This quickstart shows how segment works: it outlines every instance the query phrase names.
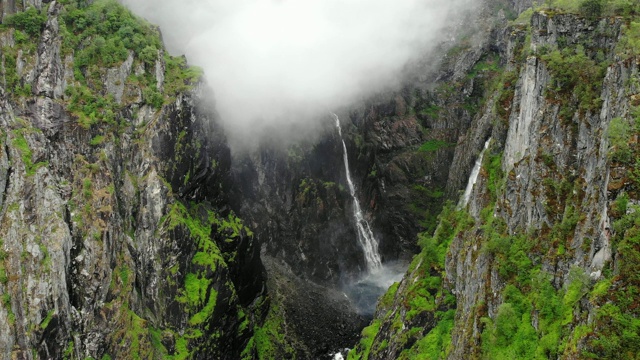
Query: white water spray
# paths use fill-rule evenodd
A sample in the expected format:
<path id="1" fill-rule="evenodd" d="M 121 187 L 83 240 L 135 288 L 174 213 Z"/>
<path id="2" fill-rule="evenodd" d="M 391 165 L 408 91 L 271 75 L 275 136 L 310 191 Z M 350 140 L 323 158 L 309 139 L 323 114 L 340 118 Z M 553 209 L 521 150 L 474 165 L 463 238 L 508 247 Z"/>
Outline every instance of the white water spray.
<path id="1" fill-rule="evenodd" d="M 476 183 L 483 160 L 484 154 L 488 147 L 490 143 L 491 137 L 485 143 L 484 147 L 477 159 L 473 168 L 466 188 L 462 198 L 458 206 L 461 208 L 467 205 L 471 195 L 473 188 Z"/>
<path id="2" fill-rule="evenodd" d="M 382 265 L 380 255 L 378 251 L 378 243 L 374 236 L 368 223 L 364 218 L 359 202 L 356 195 L 356 190 L 350 175 L 347 150 L 346 145 L 342 136 L 341 127 L 339 118 L 336 114 L 332 113 L 332 115 L 335 119 L 337 127 L 343 147 L 343 156 L 347 180 L 351 196 L 353 200 L 354 218 L 357 230 L 358 240 L 364 252 L 366 264 L 369 271 L 380 269 Z"/>

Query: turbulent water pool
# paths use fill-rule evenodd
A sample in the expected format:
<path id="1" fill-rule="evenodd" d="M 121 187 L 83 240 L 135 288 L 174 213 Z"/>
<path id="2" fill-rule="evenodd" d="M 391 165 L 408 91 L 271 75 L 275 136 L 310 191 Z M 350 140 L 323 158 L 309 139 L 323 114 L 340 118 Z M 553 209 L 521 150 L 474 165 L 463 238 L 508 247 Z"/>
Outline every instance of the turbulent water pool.
<path id="1" fill-rule="evenodd" d="M 358 277 L 345 282 L 341 289 L 352 303 L 359 314 L 367 318 L 372 319 L 375 311 L 378 299 L 384 294 L 393 283 L 401 280 L 408 267 L 408 263 L 400 262 L 383 263 L 380 267 Z M 343 349 L 337 349 L 328 354 L 328 359 L 335 360 L 344 360 L 351 349 L 345 348 Z"/>
<path id="2" fill-rule="evenodd" d="M 401 280 L 409 264 L 398 262 L 392 263 L 384 263 L 381 267 L 364 274 L 360 277 L 346 283 L 343 287 L 343 291 L 352 302 L 360 314 L 369 317 L 373 317 L 378 299 L 382 296 L 393 283 Z"/>

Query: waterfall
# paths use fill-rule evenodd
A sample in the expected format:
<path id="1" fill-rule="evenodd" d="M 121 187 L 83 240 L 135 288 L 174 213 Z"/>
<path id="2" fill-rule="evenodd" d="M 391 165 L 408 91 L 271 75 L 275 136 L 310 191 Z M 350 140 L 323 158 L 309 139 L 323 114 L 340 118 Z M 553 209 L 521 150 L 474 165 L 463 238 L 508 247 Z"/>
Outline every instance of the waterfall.
<path id="1" fill-rule="evenodd" d="M 332 113 L 332 115 L 335 119 L 338 131 L 343 147 L 343 156 L 347 180 L 348 185 L 353 202 L 353 214 L 356 224 L 358 240 L 364 252 L 366 264 L 369 271 L 379 269 L 382 265 L 380 255 L 378 251 L 378 244 L 372 232 L 368 222 L 364 218 L 356 193 L 356 190 L 351 177 L 349 167 L 347 150 L 346 145 L 342 136 L 341 127 L 339 118 L 336 114 Z"/>
<path id="2" fill-rule="evenodd" d="M 482 163 L 484 154 L 488 147 L 490 142 L 491 138 L 486 141 L 483 149 L 476 160 L 474 167 L 472 170 L 468 183 L 462 198 L 458 206 L 461 208 L 466 206 L 468 203 L 474 186 L 477 180 Z"/>

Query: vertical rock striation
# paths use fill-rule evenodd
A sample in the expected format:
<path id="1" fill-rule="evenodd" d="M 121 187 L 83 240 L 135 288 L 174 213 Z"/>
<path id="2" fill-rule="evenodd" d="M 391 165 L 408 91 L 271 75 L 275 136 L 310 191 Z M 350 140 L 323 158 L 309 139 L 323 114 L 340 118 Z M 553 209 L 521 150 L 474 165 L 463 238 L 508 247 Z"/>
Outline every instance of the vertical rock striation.
<path id="1" fill-rule="evenodd" d="M 627 275 L 622 269 L 634 269 L 637 249 L 635 217 L 637 193 L 635 175 L 629 175 L 636 160 L 637 124 L 638 63 L 628 42 L 629 30 L 621 17 L 587 17 L 554 9 L 533 12 L 525 24 L 517 20 L 504 29 L 493 32 L 493 49 L 501 58 L 502 72 L 485 96 L 486 100 L 457 146 L 449 176 L 454 179 L 467 172 L 486 139 L 492 139 L 467 205 L 463 210 L 445 209 L 435 233 L 419 236 L 422 252 L 415 257 L 404 279 L 380 300 L 374 321 L 363 332 L 363 337 L 349 358 L 387 359 L 436 358 L 558 358 L 569 359 L 626 356 L 636 353 L 637 325 L 623 330 L 637 316 L 632 293 L 638 287 L 633 275 Z M 449 190 L 454 192 L 462 188 L 455 180 Z"/>
<path id="2" fill-rule="evenodd" d="M 208 91 L 181 59 L 165 56 L 161 48 L 142 52 L 117 48 L 124 56 L 120 62 L 97 52 L 87 56 L 91 44 L 83 41 L 74 49 L 69 44 L 84 35 L 78 21 L 86 16 L 106 16 L 117 31 L 126 25 L 152 48 L 160 45 L 158 31 L 114 2 L 102 2 L 77 9 L 72 4 L 55 2 L 32 4 L 41 10 L 16 14 L 43 20 L 40 30 L 33 34 L 17 25 L 4 30 L 0 38 L 3 66 L 0 99 L 1 149 L 0 154 L 0 298 L 0 358 L 158 358 L 167 356 L 201 358 L 239 357 L 259 319 L 249 319 L 252 305 L 263 289 L 262 267 L 252 233 L 229 209 L 226 189 L 231 164 L 230 153 L 213 107 L 199 99 L 211 98 Z M 2 2 L 4 15 L 23 10 L 11 2 Z M 97 28 L 107 46 L 116 34 Z M 19 36 L 30 36 L 26 42 Z"/>

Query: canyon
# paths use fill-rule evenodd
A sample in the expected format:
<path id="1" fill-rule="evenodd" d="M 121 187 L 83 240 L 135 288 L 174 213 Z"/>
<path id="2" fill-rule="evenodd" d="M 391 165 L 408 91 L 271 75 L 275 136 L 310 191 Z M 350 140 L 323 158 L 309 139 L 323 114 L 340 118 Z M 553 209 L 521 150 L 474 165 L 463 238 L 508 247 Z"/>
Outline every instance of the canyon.
<path id="1" fill-rule="evenodd" d="M 216 92 L 185 57 L 168 54 L 159 29 L 112 0 L 78 1 L 1 0 L 0 149 L 0 331 L 0 359 L 305 359 L 634 358 L 640 351 L 640 326 L 637 294 L 640 274 L 638 142 L 640 111 L 640 5 L 622 0 L 548 1 L 541 5 L 528 0 L 484 0 L 475 11 L 460 13 L 438 50 L 408 64 L 397 86 L 315 116 L 317 128 L 311 132 L 270 128 L 249 150 L 231 147 L 214 100 Z"/>

